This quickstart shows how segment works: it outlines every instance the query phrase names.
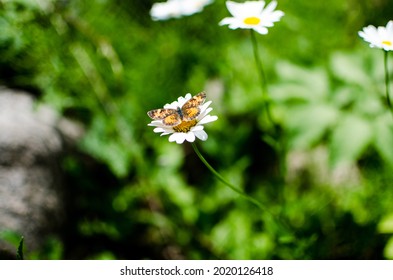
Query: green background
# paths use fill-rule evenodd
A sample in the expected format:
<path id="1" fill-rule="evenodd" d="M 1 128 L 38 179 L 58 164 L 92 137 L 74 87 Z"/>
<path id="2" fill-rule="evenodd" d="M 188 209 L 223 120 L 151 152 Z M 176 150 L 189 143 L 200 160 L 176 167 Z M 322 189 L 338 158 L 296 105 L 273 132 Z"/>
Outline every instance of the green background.
<path id="1" fill-rule="evenodd" d="M 152 21 L 149 12 L 154 1 L 95 0 L 85 1 L 52 1 L 14 0 L 0 2 L 0 85 L 31 91 L 37 98 L 37 102 L 49 105 L 62 115 L 84 125 L 86 133 L 73 152 L 67 153 L 62 160 L 67 192 L 67 220 L 61 233 L 51 236 L 43 249 L 26 255 L 31 259 L 393 259 L 393 119 L 385 103 L 383 51 L 370 48 L 357 34 L 365 25 L 385 26 L 393 12 L 390 0 L 356 1 L 338 1 L 279 0 L 277 8 L 286 14 L 266 35 L 257 35 L 259 50 L 267 78 L 272 112 L 286 147 L 287 174 L 282 177 L 278 171 L 278 155 L 266 137 L 268 125 L 264 117 L 262 96 L 253 54 L 249 30 L 231 30 L 217 23 L 229 14 L 223 1 L 215 1 L 200 13 L 187 17 L 165 21 Z M 189 144 L 178 145 L 152 132 L 146 112 L 173 101 L 189 92 L 194 94 L 205 90 L 219 121 L 205 125 L 209 140 L 196 143 L 205 157 L 223 177 L 261 203 L 264 209 L 260 209 L 218 181 L 200 161 Z"/>

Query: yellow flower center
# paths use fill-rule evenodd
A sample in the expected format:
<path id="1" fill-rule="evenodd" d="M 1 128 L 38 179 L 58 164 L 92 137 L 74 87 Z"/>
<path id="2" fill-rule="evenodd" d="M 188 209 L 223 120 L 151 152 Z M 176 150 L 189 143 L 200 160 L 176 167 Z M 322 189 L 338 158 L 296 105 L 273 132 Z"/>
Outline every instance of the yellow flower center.
<path id="1" fill-rule="evenodd" d="M 260 23 L 261 19 L 257 17 L 249 17 L 244 19 L 244 23 L 250 25 L 256 25 Z"/>
<path id="2" fill-rule="evenodd" d="M 192 127 L 193 127 L 197 124 L 197 120 L 192 120 L 190 121 L 183 121 L 178 125 L 173 127 L 173 130 L 176 132 L 181 132 L 186 133 L 190 131 Z"/>
<path id="3" fill-rule="evenodd" d="M 391 41 L 382 41 L 382 43 L 383 45 L 392 46 L 393 44 Z"/>

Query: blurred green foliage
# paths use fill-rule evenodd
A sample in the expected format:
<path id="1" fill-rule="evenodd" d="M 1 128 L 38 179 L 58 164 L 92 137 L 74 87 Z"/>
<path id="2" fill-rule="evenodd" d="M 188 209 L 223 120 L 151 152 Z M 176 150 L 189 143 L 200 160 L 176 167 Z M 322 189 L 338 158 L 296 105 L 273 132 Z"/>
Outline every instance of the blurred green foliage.
<path id="1" fill-rule="evenodd" d="M 50 105 L 63 115 L 83 124 L 87 131 L 76 151 L 65 156 L 63 166 L 67 178 L 68 218 L 63 233 L 48 240 L 48 246 L 25 257 L 46 259 L 177 259 L 393 259 L 392 216 L 393 120 L 385 104 L 382 51 L 371 49 L 356 34 L 365 24 L 385 25 L 393 11 L 389 1 L 279 1 L 278 8 L 286 14 L 265 36 L 258 36 L 260 51 L 268 80 L 274 118 L 282 130 L 287 149 L 288 174 L 294 173 L 295 179 L 282 180 L 277 171 L 277 153 L 263 139 L 266 127 L 262 109 L 264 101 L 259 86 L 249 33 L 246 29 L 233 31 L 217 25 L 228 14 L 224 1 L 216 1 L 201 13 L 179 19 L 157 22 L 150 20 L 149 11 L 154 1 L 93 0 L 89 1 L 61 0 L 1 0 L 0 5 L 0 84 L 10 87 L 27 89 L 37 96 L 38 101 Z M 170 102 L 188 92 L 195 93 L 205 89 L 219 121 L 206 126 L 209 141 L 197 144 L 211 164 L 227 179 L 263 204 L 267 210 L 262 211 L 216 180 L 199 160 L 189 144 L 177 145 L 155 135 L 149 127 L 146 112 Z M 308 160 L 317 149 L 323 149 L 327 156 L 320 156 L 300 173 L 294 168 L 302 161 L 290 156 L 299 153 Z M 343 167 L 352 166 L 342 175 L 349 180 L 329 180 Z"/>

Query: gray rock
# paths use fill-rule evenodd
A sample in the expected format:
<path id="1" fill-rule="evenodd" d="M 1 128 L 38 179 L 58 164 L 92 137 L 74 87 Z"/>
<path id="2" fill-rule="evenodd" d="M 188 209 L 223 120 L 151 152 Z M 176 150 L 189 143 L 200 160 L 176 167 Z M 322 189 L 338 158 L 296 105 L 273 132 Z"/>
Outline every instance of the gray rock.
<path id="1" fill-rule="evenodd" d="M 2 88 L 0 92 L 0 231 L 12 231 L 24 236 L 26 250 L 31 251 L 39 249 L 44 243 L 47 237 L 58 229 L 64 217 L 62 175 L 59 160 L 67 144 L 74 142 L 82 135 L 82 130 L 78 127 L 67 121 L 58 117 L 54 111 L 42 105 L 37 106 L 31 96 L 27 93 Z M 0 241 L 0 254 L 9 254 L 10 246 L 3 241 Z"/>

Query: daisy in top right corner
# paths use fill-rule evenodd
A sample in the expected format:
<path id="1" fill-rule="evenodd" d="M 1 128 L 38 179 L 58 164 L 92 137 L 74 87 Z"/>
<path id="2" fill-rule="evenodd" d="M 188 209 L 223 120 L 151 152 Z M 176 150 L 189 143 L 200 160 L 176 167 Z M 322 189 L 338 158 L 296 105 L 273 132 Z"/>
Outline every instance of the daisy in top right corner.
<path id="1" fill-rule="evenodd" d="M 358 32 L 359 36 L 363 38 L 364 40 L 370 44 L 370 47 L 383 49 L 386 51 L 393 51 L 393 20 L 391 20 L 387 23 L 386 27 L 384 26 L 374 27 L 376 26 L 370 25 L 368 26 L 363 28 L 363 30 Z"/>

